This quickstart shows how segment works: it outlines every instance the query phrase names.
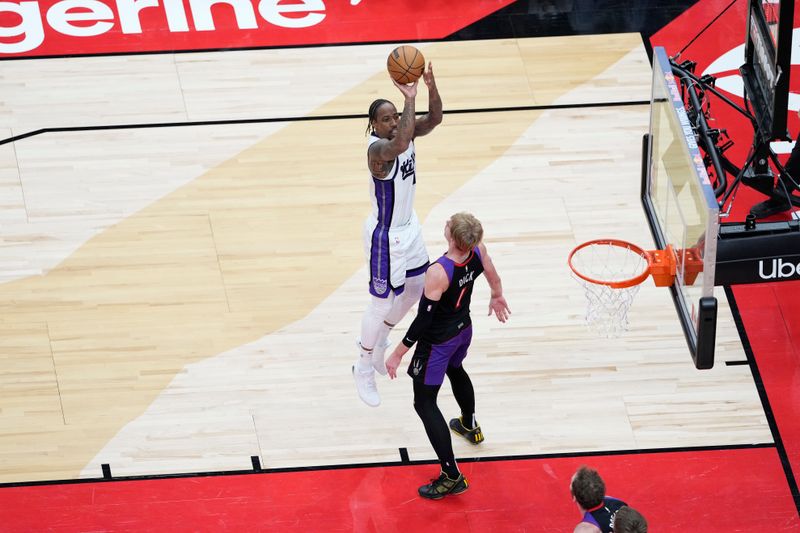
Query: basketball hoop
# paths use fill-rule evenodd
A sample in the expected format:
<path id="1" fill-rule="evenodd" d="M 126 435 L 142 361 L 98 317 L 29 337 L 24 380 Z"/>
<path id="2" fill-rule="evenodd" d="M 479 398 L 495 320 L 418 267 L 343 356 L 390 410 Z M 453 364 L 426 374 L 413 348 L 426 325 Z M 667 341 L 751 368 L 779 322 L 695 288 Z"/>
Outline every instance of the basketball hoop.
<path id="1" fill-rule="evenodd" d="M 652 275 L 656 286 L 672 286 L 676 270 L 676 257 L 670 245 L 664 250 L 645 250 L 634 244 L 618 239 L 599 239 L 586 242 L 573 249 L 568 258 L 568 263 L 576 280 L 584 287 L 587 303 L 585 320 L 589 327 L 605 337 L 616 337 L 629 328 L 627 314 L 641 284 Z"/>

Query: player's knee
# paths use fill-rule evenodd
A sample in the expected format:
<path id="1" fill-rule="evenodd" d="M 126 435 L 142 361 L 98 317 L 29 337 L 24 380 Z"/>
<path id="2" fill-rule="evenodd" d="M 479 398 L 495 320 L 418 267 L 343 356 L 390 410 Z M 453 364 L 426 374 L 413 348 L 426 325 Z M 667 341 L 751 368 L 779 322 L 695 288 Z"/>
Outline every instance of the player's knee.
<path id="1" fill-rule="evenodd" d="M 386 318 L 386 322 L 392 326 L 402 320 L 409 310 L 418 302 L 422 295 L 424 290 L 424 276 L 417 276 L 412 278 L 407 278 L 404 287 L 404 291 L 398 296 L 392 309 Z"/>
<path id="2" fill-rule="evenodd" d="M 384 321 L 390 313 L 392 309 L 395 297 L 394 294 L 390 294 L 387 298 L 380 298 L 372 296 L 367 307 L 367 313 L 381 321 Z"/>
<path id="3" fill-rule="evenodd" d="M 405 293 L 411 298 L 415 301 L 419 300 L 424 290 L 424 283 L 425 277 L 421 275 L 406 278 L 405 285 Z"/>
<path id="4" fill-rule="evenodd" d="M 423 420 L 428 420 L 435 416 L 435 413 L 437 409 L 435 399 L 424 397 L 426 398 L 415 398 L 414 403 L 414 408 L 419 417 Z"/>
<path id="5" fill-rule="evenodd" d="M 446 373 L 451 380 L 455 378 L 457 379 L 462 378 L 466 375 L 466 371 L 464 369 L 463 364 L 462 366 L 456 367 L 452 366 L 448 366 Z"/>
<path id="6" fill-rule="evenodd" d="M 420 384 L 415 386 L 414 397 L 414 409 L 422 419 L 428 416 L 437 409 L 436 403 L 438 390 L 438 388 Z"/>
<path id="7" fill-rule="evenodd" d="M 447 377 L 454 386 L 465 385 L 470 384 L 470 379 L 466 371 L 462 365 L 458 367 L 449 366 L 446 372 Z"/>
<path id="8" fill-rule="evenodd" d="M 415 398 L 413 404 L 415 410 L 419 417 L 422 418 L 424 417 L 425 407 L 425 402 Z"/>

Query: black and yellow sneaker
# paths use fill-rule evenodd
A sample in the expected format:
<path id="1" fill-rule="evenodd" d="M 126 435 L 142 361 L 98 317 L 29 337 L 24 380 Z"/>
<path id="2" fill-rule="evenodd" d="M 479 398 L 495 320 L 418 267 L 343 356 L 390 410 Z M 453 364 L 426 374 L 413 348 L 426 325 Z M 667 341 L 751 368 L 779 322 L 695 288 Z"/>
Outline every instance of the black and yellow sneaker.
<path id="1" fill-rule="evenodd" d="M 450 429 L 463 437 L 472 444 L 477 445 L 484 441 L 484 436 L 479 425 L 472 429 L 465 427 L 460 416 L 459 418 L 450 419 L 449 425 Z"/>
<path id="2" fill-rule="evenodd" d="M 431 480 L 431 483 L 421 486 L 418 490 L 420 496 L 429 499 L 437 500 L 443 498 L 448 495 L 456 495 L 465 492 L 468 488 L 468 483 L 463 474 L 459 474 L 458 478 L 454 479 L 449 478 L 444 472 L 441 472 L 439 478 Z"/>

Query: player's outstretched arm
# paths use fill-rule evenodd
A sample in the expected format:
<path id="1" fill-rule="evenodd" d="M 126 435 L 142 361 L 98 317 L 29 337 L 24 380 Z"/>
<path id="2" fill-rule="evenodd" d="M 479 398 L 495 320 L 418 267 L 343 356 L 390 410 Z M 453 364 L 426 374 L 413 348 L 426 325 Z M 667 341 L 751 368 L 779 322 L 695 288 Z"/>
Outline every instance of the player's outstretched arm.
<path id="1" fill-rule="evenodd" d="M 429 62 L 428 68 L 423 74 L 423 79 L 428 89 L 429 96 L 428 113 L 417 119 L 414 131 L 414 137 L 422 136 L 429 133 L 442 122 L 443 116 L 442 105 L 442 101 L 438 91 L 431 62 Z"/>
<path id="2" fill-rule="evenodd" d="M 482 242 L 479 246 L 481 254 L 481 258 L 484 269 L 484 274 L 491 290 L 491 296 L 488 315 L 494 314 L 500 322 L 506 322 L 511 313 L 507 303 L 503 295 L 502 283 L 500 277 L 484 244 Z"/>
<path id="3" fill-rule="evenodd" d="M 434 263 L 425 273 L 425 286 L 422 298 L 420 300 L 418 312 L 402 341 L 396 347 L 385 363 L 390 378 L 394 379 L 402 358 L 424 333 L 432 323 L 435 310 L 442 295 L 449 285 L 449 280 L 446 273 L 441 265 Z"/>

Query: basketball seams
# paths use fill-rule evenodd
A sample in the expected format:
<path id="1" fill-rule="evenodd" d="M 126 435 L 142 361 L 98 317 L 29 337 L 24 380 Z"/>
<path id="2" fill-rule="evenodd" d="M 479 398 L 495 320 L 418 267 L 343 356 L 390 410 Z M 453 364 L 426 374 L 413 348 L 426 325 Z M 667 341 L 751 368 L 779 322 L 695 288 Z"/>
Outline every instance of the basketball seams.
<path id="1" fill-rule="evenodd" d="M 408 83 L 408 81 L 402 81 L 404 80 L 408 80 L 408 71 L 403 69 L 399 70 L 391 68 L 389 70 L 391 77 L 399 82 L 397 83 Z"/>
<path id="2" fill-rule="evenodd" d="M 394 76 L 397 81 L 404 84 L 410 83 L 409 68 L 405 66 L 392 54 L 391 58 L 396 65 L 399 70 L 395 70 L 396 76 Z M 408 65 L 405 52 L 406 47 L 404 46 L 398 50 L 398 56 Z"/>
<path id="3" fill-rule="evenodd" d="M 414 58 L 413 57 L 411 61 L 409 61 L 408 56 L 409 51 L 410 53 L 409 47 L 404 45 L 403 47 L 402 45 L 402 54 L 406 65 L 409 66 L 413 64 L 413 60 Z M 414 52 L 414 57 L 416 57 L 416 49 Z"/>
<path id="4" fill-rule="evenodd" d="M 409 70 L 400 63 L 393 53 L 391 56 L 390 54 L 390 60 L 395 64 L 389 66 L 389 71 L 393 78 L 397 80 L 399 84 L 400 83 L 409 83 L 409 75 L 408 77 Z M 404 54 L 402 59 L 405 59 Z M 397 56 L 401 55 L 399 52 Z"/>
<path id="5" fill-rule="evenodd" d="M 424 71 L 424 58 L 419 50 L 413 46 L 403 45 L 393 50 L 390 54 L 387 63 L 387 68 L 392 78 L 399 83 L 406 84 L 410 83 L 418 79 Z"/>

